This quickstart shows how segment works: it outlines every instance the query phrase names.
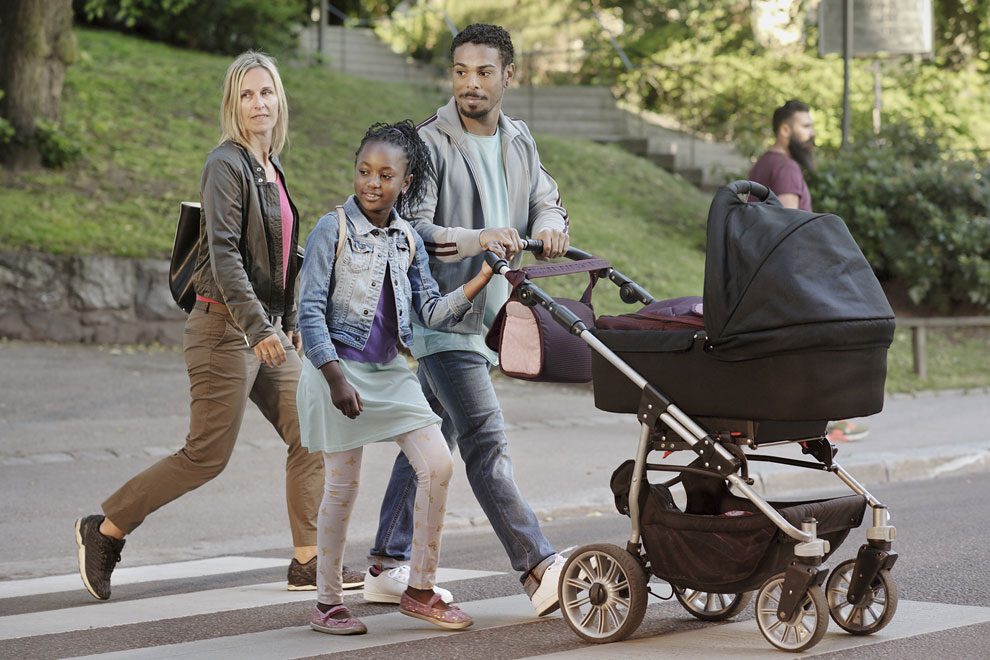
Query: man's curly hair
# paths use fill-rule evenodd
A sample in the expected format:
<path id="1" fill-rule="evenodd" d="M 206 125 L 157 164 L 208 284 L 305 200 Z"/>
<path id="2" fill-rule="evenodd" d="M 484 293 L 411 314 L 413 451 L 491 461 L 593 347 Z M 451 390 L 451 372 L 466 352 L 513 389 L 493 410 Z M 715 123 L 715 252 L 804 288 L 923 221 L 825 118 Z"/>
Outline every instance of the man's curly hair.
<path id="1" fill-rule="evenodd" d="M 510 35 L 505 29 L 497 25 L 476 23 L 470 25 L 455 35 L 450 48 L 450 58 L 452 64 L 455 49 L 464 44 L 468 43 L 492 47 L 498 50 L 503 68 L 514 62 L 514 50 Z"/>

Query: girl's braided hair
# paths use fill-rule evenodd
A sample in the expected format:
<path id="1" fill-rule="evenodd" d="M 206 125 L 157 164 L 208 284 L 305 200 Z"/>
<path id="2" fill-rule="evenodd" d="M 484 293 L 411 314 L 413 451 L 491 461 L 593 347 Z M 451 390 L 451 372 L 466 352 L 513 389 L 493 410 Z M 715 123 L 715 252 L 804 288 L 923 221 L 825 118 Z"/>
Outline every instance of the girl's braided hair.
<path id="1" fill-rule="evenodd" d="M 436 173 L 427 147 L 419 135 L 411 120 L 404 120 L 394 124 L 376 123 L 368 128 L 355 154 L 355 164 L 366 143 L 383 143 L 395 146 L 403 150 L 407 159 L 407 175 L 411 174 L 413 178 L 407 191 L 399 195 L 396 204 L 396 210 L 401 217 L 406 217 L 423 202 L 428 181 L 436 179 Z"/>

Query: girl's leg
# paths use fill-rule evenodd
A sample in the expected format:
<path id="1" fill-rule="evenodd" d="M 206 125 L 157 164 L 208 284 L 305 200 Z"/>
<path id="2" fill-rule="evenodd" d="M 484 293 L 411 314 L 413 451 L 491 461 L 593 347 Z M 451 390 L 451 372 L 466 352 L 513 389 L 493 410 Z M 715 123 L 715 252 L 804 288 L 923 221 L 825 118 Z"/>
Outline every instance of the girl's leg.
<path id="1" fill-rule="evenodd" d="M 325 606 L 342 604 L 342 593 L 341 574 L 348 522 L 358 490 L 362 453 L 362 447 L 342 452 L 324 453 L 325 474 L 323 499 L 318 512 L 317 528 L 318 566 L 317 581 L 318 603 Z"/>
<path id="2" fill-rule="evenodd" d="M 448 489 L 453 470 L 453 461 L 449 450 L 438 425 L 434 424 L 398 437 L 396 441 L 416 472 L 417 483 L 414 510 L 414 528 L 412 542 L 409 584 L 409 594 L 415 596 L 416 591 L 424 591 L 427 598 L 432 594 L 438 562 Z"/>

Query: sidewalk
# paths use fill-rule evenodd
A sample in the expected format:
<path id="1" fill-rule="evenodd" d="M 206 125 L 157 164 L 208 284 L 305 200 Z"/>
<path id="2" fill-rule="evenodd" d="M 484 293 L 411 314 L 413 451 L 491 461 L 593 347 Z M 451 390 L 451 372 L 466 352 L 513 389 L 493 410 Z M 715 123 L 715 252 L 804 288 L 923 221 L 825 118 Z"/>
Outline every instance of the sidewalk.
<path id="1" fill-rule="evenodd" d="M 0 342 L 0 492 L 7 515 L 0 525 L 0 577 L 59 571 L 73 556 L 67 532 L 76 516 L 97 511 L 100 502 L 129 477 L 182 446 L 188 423 L 188 382 L 181 354 L 173 350 L 112 349 L 90 346 Z M 635 454 L 639 433 L 634 416 L 597 411 L 590 388 L 530 383 L 497 376 L 496 386 L 509 426 L 510 452 L 518 485 L 542 521 L 569 516 L 615 515 L 609 481 L 614 468 Z M 280 488 L 285 449 L 255 406 L 249 406 L 231 464 L 218 479 L 157 512 L 128 548 L 129 560 L 136 564 L 285 547 L 285 510 Z M 984 428 L 990 416 L 990 390 L 888 397 L 884 412 L 867 419 L 872 431 L 866 439 L 840 445 L 837 460 L 869 490 L 884 483 L 990 470 L 990 441 Z M 374 536 L 381 498 L 397 448 L 389 443 L 377 443 L 365 449 L 361 485 L 348 539 L 358 551 Z M 823 488 L 849 492 L 833 475 L 783 466 L 752 463 L 757 489 L 772 497 L 807 495 Z M 447 529 L 490 529 L 465 476 L 462 462 L 456 457 L 447 515 Z M 759 450 L 799 457 L 796 444 Z M 666 460 L 688 462 L 688 451 Z M 53 557 L 51 565 L 36 558 Z"/>

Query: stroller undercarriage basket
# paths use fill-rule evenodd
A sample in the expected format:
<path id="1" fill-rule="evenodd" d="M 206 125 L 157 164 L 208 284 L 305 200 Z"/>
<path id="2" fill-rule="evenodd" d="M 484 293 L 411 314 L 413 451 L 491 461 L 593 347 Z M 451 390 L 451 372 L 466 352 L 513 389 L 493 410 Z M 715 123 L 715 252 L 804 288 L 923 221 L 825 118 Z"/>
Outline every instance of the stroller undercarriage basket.
<path id="1" fill-rule="evenodd" d="M 641 532 L 651 571 L 659 578 L 679 587 L 714 593 L 738 593 L 757 589 L 770 577 L 784 570 L 793 559 L 796 541 L 785 534 L 747 499 L 733 495 L 722 480 L 686 474 L 681 477 L 688 500 L 683 512 L 677 507 L 667 486 L 653 483 L 641 492 Z M 794 502 L 767 502 L 793 525 L 799 526 L 802 520 L 812 517 L 817 521 L 819 537 L 828 542 L 831 550 L 824 555 L 824 560 L 844 541 L 850 530 L 861 525 L 867 500 L 859 494 L 842 497 Z M 622 498 L 628 498 L 630 480 L 634 469 L 634 461 L 628 459 L 614 472 L 611 485 L 620 513 L 629 514 Z"/>

